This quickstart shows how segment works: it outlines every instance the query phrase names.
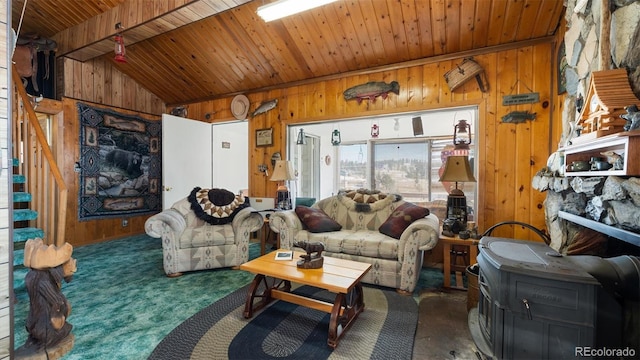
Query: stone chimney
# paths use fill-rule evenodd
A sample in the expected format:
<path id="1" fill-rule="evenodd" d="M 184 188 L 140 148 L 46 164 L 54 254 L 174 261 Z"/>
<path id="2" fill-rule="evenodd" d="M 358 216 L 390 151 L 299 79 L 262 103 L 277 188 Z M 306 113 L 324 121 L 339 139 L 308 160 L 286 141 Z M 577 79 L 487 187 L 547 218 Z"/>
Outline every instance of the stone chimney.
<path id="1" fill-rule="evenodd" d="M 566 14 L 567 27 L 564 39 L 566 65 L 563 69 L 567 94 L 562 115 L 563 133 L 559 148 L 569 145 L 579 127 L 577 123 L 582 104 L 576 99 L 584 99 L 588 90 L 591 72 L 623 68 L 627 70 L 630 86 L 635 96 L 640 98 L 640 2 L 632 0 L 588 1 L 568 0 Z M 626 178 L 614 176 L 565 177 L 565 164 L 562 155 L 556 152 L 550 156 L 547 166 L 536 174 L 532 181 L 533 188 L 546 192 L 545 209 L 546 222 L 552 241 L 550 246 L 562 254 L 584 254 L 603 255 L 612 254 L 611 244 L 602 232 L 592 230 L 562 219 L 557 215 L 561 211 L 587 218 L 608 225 L 640 234 L 640 179 L 634 177 Z M 625 154 L 637 159 L 640 154 Z M 609 8 L 602 8 L 609 3 Z"/>

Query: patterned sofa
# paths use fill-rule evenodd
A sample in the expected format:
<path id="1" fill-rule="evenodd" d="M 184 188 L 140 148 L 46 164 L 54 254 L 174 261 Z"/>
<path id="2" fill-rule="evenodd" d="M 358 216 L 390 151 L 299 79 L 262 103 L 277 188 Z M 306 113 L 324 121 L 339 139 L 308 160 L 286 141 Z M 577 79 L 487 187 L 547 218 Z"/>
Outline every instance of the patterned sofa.
<path id="1" fill-rule="evenodd" d="M 298 207 L 294 210 L 278 211 L 271 215 L 269 225 L 273 231 L 280 234 L 280 248 L 290 249 L 296 241 L 321 242 L 326 246 L 322 255 L 369 263 L 373 266 L 362 281 L 368 283 L 396 288 L 400 293 L 412 293 L 416 286 L 422 265 L 423 251 L 432 249 L 438 242 L 439 220 L 435 215 L 429 214 L 429 210 L 402 200 L 399 196 L 362 190 L 341 192 L 337 195 L 320 200 L 310 208 Z"/>
<path id="2" fill-rule="evenodd" d="M 170 208 L 149 218 L 145 224 L 145 230 L 148 235 L 162 239 L 163 257 L 164 270 L 167 276 L 178 276 L 187 271 L 237 266 L 248 261 L 248 254 L 250 234 L 262 228 L 263 224 L 263 217 L 252 208 L 248 206 L 247 198 L 241 195 L 235 195 L 225 190 L 227 197 L 221 200 L 222 205 L 217 205 L 207 202 L 207 196 L 211 191 L 220 189 L 205 189 L 195 188 L 191 195 L 178 201 Z M 198 210 L 198 206 L 194 206 L 194 196 L 199 198 L 195 200 L 202 210 Z"/>

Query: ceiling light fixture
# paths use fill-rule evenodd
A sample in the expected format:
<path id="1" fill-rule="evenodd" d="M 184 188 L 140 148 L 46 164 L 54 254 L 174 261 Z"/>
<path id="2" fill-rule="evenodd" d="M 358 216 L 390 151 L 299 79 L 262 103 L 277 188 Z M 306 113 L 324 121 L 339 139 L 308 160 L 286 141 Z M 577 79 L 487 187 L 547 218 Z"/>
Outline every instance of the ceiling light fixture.
<path id="1" fill-rule="evenodd" d="M 257 10 L 258 15 L 266 22 L 276 20 L 288 16 L 312 9 L 335 1 L 337 0 L 281 0 L 261 6 Z"/>

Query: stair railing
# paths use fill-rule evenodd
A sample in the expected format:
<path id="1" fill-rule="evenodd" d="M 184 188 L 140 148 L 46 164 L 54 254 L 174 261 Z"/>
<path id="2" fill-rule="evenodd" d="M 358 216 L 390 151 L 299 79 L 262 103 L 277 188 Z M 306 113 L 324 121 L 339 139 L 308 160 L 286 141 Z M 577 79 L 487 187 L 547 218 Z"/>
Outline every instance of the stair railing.
<path id="1" fill-rule="evenodd" d="M 25 190 L 32 194 L 31 209 L 39 213 L 34 225 L 43 230 L 45 244 L 52 244 L 59 246 L 65 243 L 65 228 L 67 201 L 67 188 L 31 102 L 31 97 L 28 95 L 14 64 L 12 72 L 14 86 L 12 124 L 13 145 L 12 156 L 20 160 L 18 172 L 26 177 Z"/>

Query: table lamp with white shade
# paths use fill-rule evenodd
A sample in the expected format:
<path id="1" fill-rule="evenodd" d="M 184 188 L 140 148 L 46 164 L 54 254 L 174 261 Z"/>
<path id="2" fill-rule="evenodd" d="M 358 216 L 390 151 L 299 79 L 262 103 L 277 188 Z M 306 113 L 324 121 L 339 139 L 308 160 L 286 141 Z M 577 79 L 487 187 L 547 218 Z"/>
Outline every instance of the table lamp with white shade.
<path id="1" fill-rule="evenodd" d="M 467 209 L 466 198 L 462 190 L 458 188 L 458 182 L 477 182 L 474 176 L 469 161 L 468 156 L 449 156 L 446 160 L 445 168 L 440 179 L 441 182 L 455 182 L 455 188 L 451 190 L 451 191 L 447 199 L 447 219 L 455 219 L 462 228 L 466 227 L 467 217 Z"/>
<path id="2" fill-rule="evenodd" d="M 291 162 L 287 160 L 277 160 L 275 164 L 273 173 L 269 181 L 276 181 L 281 182 L 277 188 L 276 203 L 276 209 L 287 210 L 292 208 L 291 196 L 287 185 L 287 181 L 294 180 L 296 179 L 295 173 Z"/>

